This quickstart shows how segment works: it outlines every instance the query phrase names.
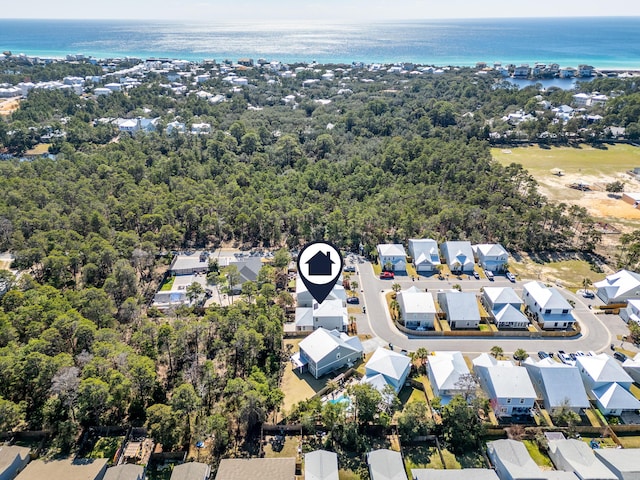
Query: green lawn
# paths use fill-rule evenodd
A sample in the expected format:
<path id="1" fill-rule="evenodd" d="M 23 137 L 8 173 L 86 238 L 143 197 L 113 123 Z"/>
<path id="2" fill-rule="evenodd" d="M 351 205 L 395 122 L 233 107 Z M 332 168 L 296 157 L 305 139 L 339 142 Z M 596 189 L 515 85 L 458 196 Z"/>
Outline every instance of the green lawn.
<path id="1" fill-rule="evenodd" d="M 434 446 L 418 445 L 416 446 L 407 446 L 403 448 L 404 454 L 405 465 L 408 470 L 428 468 L 435 469 L 441 469 L 445 468 L 442 463 L 436 447 Z M 453 454 L 444 448 L 442 452 L 447 469 L 460 469 L 461 465 Z"/>
<path id="2" fill-rule="evenodd" d="M 171 277 L 168 277 L 164 284 L 161 286 L 160 291 L 170 291 L 172 288 L 175 278 L 174 276 L 169 276 Z"/>
<path id="3" fill-rule="evenodd" d="M 549 457 L 541 451 L 538 446 L 534 441 L 528 440 L 522 440 L 529 453 L 537 465 L 541 467 L 553 468 L 553 465 Z"/>
<path id="4" fill-rule="evenodd" d="M 602 148 L 596 148 L 586 145 L 580 145 L 580 148 L 565 147 L 541 148 L 537 146 L 512 148 L 508 149 L 495 148 L 491 149 L 492 158 L 505 165 L 513 163 L 521 164 L 534 176 L 539 173 L 550 174 L 552 169 L 559 168 L 566 173 L 580 173 L 588 175 L 610 174 L 616 172 L 622 172 L 632 169 L 640 164 L 640 149 L 625 144 L 607 145 Z"/>
<path id="5" fill-rule="evenodd" d="M 114 457 L 116 452 L 124 439 L 121 435 L 120 437 L 100 437 L 94 446 L 92 450 L 88 456 L 88 458 L 107 458 L 110 462 Z"/>
<path id="6" fill-rule="evenodd" d="M 624 448 L 640 448 L 640 436 L 624 436 L 618 435 L 618 438 L 622 444 Z"/>

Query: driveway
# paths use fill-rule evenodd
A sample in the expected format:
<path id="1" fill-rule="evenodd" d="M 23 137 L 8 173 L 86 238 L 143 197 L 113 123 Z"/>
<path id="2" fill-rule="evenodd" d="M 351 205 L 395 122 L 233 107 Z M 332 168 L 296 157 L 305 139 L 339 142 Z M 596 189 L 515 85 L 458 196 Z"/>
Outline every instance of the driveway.
<path id="1" fill-rule="evenodd" d="M 609 350 L 611 343 L 617 343 L 616 335 L 628 333 L 627 327 L 618 315 L 595 315 L 588 306 L 601 304 L 599 299 L 586 299 L 560 287 L 556 287 L 566 298 L 575 302 L 574 314 L 581 327 L 581 335 L 570 338 L 549 338 L 537 339 L 518 337 L 492 337 L 488 338 L 466 337 L 413 337 L 399 331 L 392 322 L 384 301 L 384 293 L 390 291 L 393 283 L 399 283 L 403 289 L 415 286 L 421 289 L 426 289 L 434 295 L 440 290 L 451 289 L 454 284 L 460 284 L 463 291 L 479 293 L 481 287 L 490 286 L 512 286 L 520 296 L 523 282 L 512 283 L 503 276 L 496 276 L 494 281 L 483 279 L 477 280 L 472 277 L 463 276 L 461 281 L 454 277 L 438 281 L 437 276 L 429 277 L 420 276 L 416 281 L 408 276 L 398 276 L 393 280 L 381 280 L 375 275 L 371 263 L 365 262 L 357 265 L 360 286 L 367 315 L 358 316 L 358 331 L 381 338 L 384 344 L 390 343 L 399 349 L 414 351 L 421 347 L 431 350 L 459 350 L 466 354 L 478 354 L 489 351 L 494 346 L 499 346 L 507 353 L 511 354 L 519 348 L 524 348 L 532 357 L 537 351 L 577 350 L 598 352 Z M 638 349 L 625 342 L 625 348 Z"/>

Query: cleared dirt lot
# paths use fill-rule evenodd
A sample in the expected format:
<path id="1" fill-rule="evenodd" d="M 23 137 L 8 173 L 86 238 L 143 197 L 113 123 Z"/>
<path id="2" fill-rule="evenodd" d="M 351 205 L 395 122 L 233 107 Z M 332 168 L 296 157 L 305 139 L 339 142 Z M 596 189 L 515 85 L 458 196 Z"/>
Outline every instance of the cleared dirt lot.
<path id="1" fill-rule="evenodd" d="M 0 116 L 7 116 L 18 109 L 20 102 L 20 97 L 15 97 L 17 98 L 0 99 Z"/>

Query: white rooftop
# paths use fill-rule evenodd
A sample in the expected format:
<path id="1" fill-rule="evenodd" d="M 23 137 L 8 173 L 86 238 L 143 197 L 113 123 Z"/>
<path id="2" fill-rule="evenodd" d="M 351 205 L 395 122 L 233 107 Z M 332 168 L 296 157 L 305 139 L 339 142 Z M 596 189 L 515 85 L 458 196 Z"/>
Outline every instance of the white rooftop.
<path id="1" fill-rule="evenodd" d="M 406 256 L 406 252 L 402 244 L 380 244 L 376 247 L 378 248 L 378 252 L 380 256 Z"/>
<path id="2" fill-rule="evenodd" d="M 605 409 L 612 410 L 636 410 L 640 409 L 640 402 L 634 395 L 617 383 L 611 383 L 593 390 L 592 391 L 594 395 Z"/>
<path id="3" fill-rule="evenodd" d="M 416 287 L 411 287 L 408 289 L 397 293 L 397 302 L 401 305 L 404 312 L 408 314 L 419 313 L 436 313 L 436 309 L 434 300 L 432 294 L 419 289 Z"/>
<path id="4" fill-rule="evenodd" d="M 521 305 L 524 303 L 512 287 L 484 287 L 484 293 L 490 300 L 493 304 L 508 304 Z"/>
<path id="5" fill-rule="evenodd" d="M 338 461 L 336 453 L 323 450 L 317 450 L 305 454 L 304 459 L 304 470 L 305 480 L 338 480 Z"/>
<path id="6" fill-rule="evenodd" d="M 542 309 L 553 309 L 572 310 L 571 306 L 565 298 L 560 293 L 555 287 L 548 287 L 542 283 L 537 281 L 527 282 L 523 287 L 524 290 L 529 292 L 530 296 L 540 305 Z"/>
<path id="7" fill-rule="evenodd" d="M 299 348 L 304 351 L 307 356 L 317 363 L 336 348 L 340 346 L 361 353 L 363 348 L 358 337 L 350 337 L 344 333 L 341 333 L 335 330 L 329 332 L 327 329 L 320 327 L 304 339 L 299 344 Z"/>
<path id="8" fill-rule="evenodd" d="M 592 285 L 598 289 L 606 289 L 608 298 L 614 298 L 619 297 L 627 293 L 640 286 L 640 274 L 626 270 L 621 270 L 613 274 L 608 276 L 603 280 Z"/>
<path id="9" fill-rule="evenodd" d="M 410 363 L 410 359 L 406 356 L 396 352 L 379 347 L 373 354 L 366 365 L 366 370 L 382 374 L 384 377 L 400 380 Z"/>
<path id="10" fill-rule="evenodd" d="M 539 386 L 551 407 L 560 407 L 566 404 L 571 408 L 588 408 L 590 404 L 579 371 L 577 367 L 554 361 L 550 357 L 537 361 L 530 357 L 524 361 L 524 365 L 527 370 L 532 373 L 538 373 L 542 381 L 542 385 Z"/>
<path id="11" fill-rule="evenodd" d="M 482 253 L 486 257 L 495 257 L 503 255 L 508 255 L 508 253 L 501 244 L 477 244 L 472 247 L 473 249 L 478 251 Z"/>
<path id="12" fill-rule="evenodd" d="M 576 362 L 576 366 L 583 369 L 588 376 L 595 382 L 613 382 L 628 383 L 632 382 L 631 377 L 624 371 L 622 367 L 615 359 L 604 353 L 601 353 L 594 356 L 578 356 Z"/>
<path id="13" fill-rule="evenodd" d="M 461 376 L 471 374 L 460 351 L 435 351 L 429 357 L 429 367 L 439 390 L 450 390 L 458 388 L 457 384 Z"/>
<path id="14" fill-rule="evenodd" d="M 552 440 L 548 442 L 551 457 L 558 470 L 573 471 L 578 475 L 581 480 L 617 480 L 617 476 L 614 474 L 597 459 L 592 450 L 586 443 L 580 440 L 572 439 L 566 439 L 562 440 Z"/>
<path id="15" fill-rule="evenodd" d="M 472 361 L 475 367 L 485 368 L 487 373 L 486 377 L 490 384 L 486 386 L 492 389 L 493 393 L 496 398 L 537 398 L 533 385 L 525 368 L 516 365 L 509 361 L 498 361 L 490 355 L 484 353 Z"/>

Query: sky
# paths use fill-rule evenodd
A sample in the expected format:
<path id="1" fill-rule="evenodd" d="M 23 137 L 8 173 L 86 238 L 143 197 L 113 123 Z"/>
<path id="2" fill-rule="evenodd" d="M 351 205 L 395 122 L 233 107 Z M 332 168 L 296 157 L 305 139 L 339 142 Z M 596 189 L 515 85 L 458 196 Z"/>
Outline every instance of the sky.
<path id="1" fill-rule="evenodd" d="M 307 23 L 338 22 L 362 22 L 392 20 L 414 20 L 475 18 L 550 17 L 597 16 L 640 16 L 640 2 L 633 0 L 620 0 L 616 2 L 605 2 L 598 0 L 417 0 L 111 0 L 104 2 L 95 2 L 83 0 L 64 0 L 56 2 L 49 0 L 29 0 L 27 9 L 22 2 L 11 1 L 2 6 L 2 18 L 77 19 L 81 18 L 102 19 L 183 20 L 209 22 L 280 22 L 303 21 Z"/>

